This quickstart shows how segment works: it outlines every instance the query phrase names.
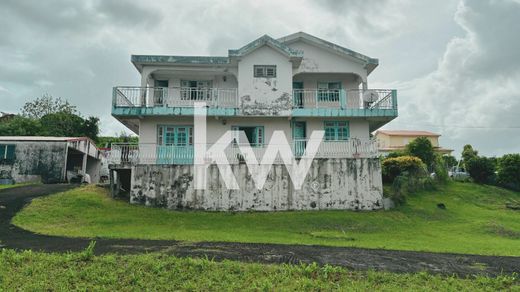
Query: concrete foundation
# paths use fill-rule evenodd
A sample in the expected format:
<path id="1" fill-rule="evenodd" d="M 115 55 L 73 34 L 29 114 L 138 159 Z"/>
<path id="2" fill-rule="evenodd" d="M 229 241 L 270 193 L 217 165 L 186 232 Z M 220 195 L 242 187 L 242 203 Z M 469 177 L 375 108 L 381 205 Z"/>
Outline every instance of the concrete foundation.
<path id="1" fill-rule="evenodd" d="M 241 190 L 228 190 L 221 179 L 220 174 L 216 165 L 211 165 L 208 170 L 208 188 L 204 190 L 195 190 L 193 179 L 193 165 L 138 165 L 132 167 L 130 199 L 131 203 L 175 209 L 229 210 L 240 211 L 254 210 L 263 211 L 288 210 L 328 210 L 332 209 L 371 210 L 382 208 L 382 186 L 380 162 L 378 158 L 358 158 L 356 159 L 315 159 L 308 174 L 301 190 L 294 190 L 289 174 L 284 165 L 273 165 L 264 186 L 260 191 L 256 188 L 245 164 L 231 165 Z"/>

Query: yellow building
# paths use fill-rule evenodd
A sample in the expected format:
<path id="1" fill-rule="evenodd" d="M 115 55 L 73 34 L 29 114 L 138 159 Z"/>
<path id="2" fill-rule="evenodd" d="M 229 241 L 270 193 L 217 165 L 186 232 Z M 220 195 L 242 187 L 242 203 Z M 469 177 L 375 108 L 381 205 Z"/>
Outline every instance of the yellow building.
<path id="1" fill-rule="evenodd" d="M 375 132 L 375 135 L 378 145 L 379 152 L 384 155 L 395 151 L 404 150 L 406 145 L 410 142 L 419 137 L 425 137 L 429 139 L 433 146 L 435 151 L 442 154 L 446 154 L 450 155 L 453 150 L 444 148 L 439 145 L 439 141 L 440 134 L 424 131 L 396 130 L 379 130 Z"/>

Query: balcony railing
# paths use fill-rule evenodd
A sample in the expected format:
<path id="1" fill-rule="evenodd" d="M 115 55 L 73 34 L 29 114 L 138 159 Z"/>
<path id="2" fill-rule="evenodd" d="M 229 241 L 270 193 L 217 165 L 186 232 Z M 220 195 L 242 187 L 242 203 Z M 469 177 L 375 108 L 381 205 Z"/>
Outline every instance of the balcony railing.
<path id="1" fill-rule="evenodd" d="M 194 158 L 194 149 L 193 145 L 179 146 L 169 146 L 143 143 L 139 144 L 119 144 L 112 144 L 110 152 L 108 156 L 109 164 L 193 164 Z M 377 142 L 373 139 L 362 139 L 353 138 L 343 141 L 322 141 L 319 147 L 315 158 L 370 158 L 377 157 L 378 153 Z M 232 164 L 237 164 L 245 161 L 245 154 L 241 152 L 237 144 L 227 146 L 224 151 L 225 158 Z M 295 140 L 291 145 L 294 157 L 302 157 L 304 153 L 308 140 Z M 261 162 L 266 152 L 267 146 L 263 146 L 251 147 L 257 161 Z M 283 163 L 278 154 L 274 159 L 275 163 Z M 206 149 L 210 149 L 213 144 L 208 144 Z"/>
<path id="2" fill-rule="evenodd" d="M 236 88 L 200 88 L 178 87 L 115 87 L 113 94 L 113 107 L 193 107 L 195 102 L 206 102 L 207 106 L 211 108 L 240 108 L 238 93 Z M 370 89 L 366 90 L 358 89 L 342 89 L 332 90 L 310 89 L 295 89 L 293 92 L 293 109 L 300 109 L 328 108 L 343 109 L 397 109 L 396 96 L 396 91 L 388 89 Z"/>
<path id="3" fill-rule="evenodd" d="M 174 107 L 193 107 L 195 102 L 206 102 L 207 106 L 211 107 L 228 108 L 238 108 L 238 97 L 236 88 L 201 88 L 179 87 L 115 87 L 113 101 L 115 107 L 155 107 L 159 106 Z"/>
<path id="4" fill-rule="evenodd" d="M 332 90 L 310 89 L 295 89 L 293 92 L 293 108 L 330 108 L 353 109 L 395 109 L 394 99 L 395 91 L 388 89 L 370 89 L 366 90 L 358 89 L 340 89 Z"/>

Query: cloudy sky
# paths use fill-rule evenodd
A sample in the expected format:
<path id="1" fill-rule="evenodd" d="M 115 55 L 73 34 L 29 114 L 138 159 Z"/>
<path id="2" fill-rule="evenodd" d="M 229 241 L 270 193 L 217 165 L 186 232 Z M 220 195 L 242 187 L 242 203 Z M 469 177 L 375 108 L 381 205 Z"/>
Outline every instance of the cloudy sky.
<path id="1" fill-rule="evenodd" d="M 2 0 L 0 4 L 0 111 L 16 113 L 25 102 L 46 93 L 68 99 L 85 115 L 100 116 L 102 135 L 113 135 L 124 129 L 110 114 L 111 88 L 116 85 L 139 85 L 138 73 L 129 61 L 132 54 L 211 55 L 226 55 L 229 48 L 237 48 L 264 34 L 279 37 L 298 31 L 303 31 L 379 59 L 381 65 L 369 76 L 369 86 L 375 88 L 397 88 L 399 101 L 399 117 L 384 128 L 430 130 L 442 133 L 441 143 L 460 152 L 463 144 L 470 143 L 484 155 L 496 155 L 520 151 L 520 0 L 450 0 L 436 1 L 390 0 L 245 1 L 126 1 L 120 0 L 48 1 Z"/>

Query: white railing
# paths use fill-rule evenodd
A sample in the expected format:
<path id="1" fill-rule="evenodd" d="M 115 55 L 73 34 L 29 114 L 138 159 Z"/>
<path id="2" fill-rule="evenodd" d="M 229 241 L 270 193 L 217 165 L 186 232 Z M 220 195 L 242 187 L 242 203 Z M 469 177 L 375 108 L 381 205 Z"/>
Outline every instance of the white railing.
<path id="1" fill-rule="evenodd" d="M 193 107 L 195 102 L 206 102 L 207 106 L 213 108 L 239 108 L 239 100 L 237 88 L 201 88 L 179 87 L 114 87 L 113 100 L 114 107 Z M 396 109 L 397 105 L 394 100 L 395 91 L 388 89 L 340 89 L 332 90 L 310 89 L 295 89 L 293 92 L 293 108 L 330 108 L 353 109 Z"/>
<path id="2" fill-rule="evenodd" d="M 361 89 L 343 89 L 331 90 L 309 89 L 295 89 L 293 92 L 293 108 L 331 108 L 354 109 L 394 109 L 393 98 L 392 100 L 393 91 L 388 89 L 369 89 L 365 90 Z"/>
<path id="3" fill-rule="evenodd" d="M 193 145 L 185 146 L 168 146 L 153 144 L 142 143 L 140 144 L 112 144 L 108 159 L 110 164 L 193 164 L 194 153 L 194 149 Z M 322 141 L 319 147 L 315 158 L 370 158 L 377 157 L 378 153 L 377 142 L 373 139 L 362 139 L 353 138 L 343 141 Z M 233 144 L 226 147 L 223 154 L 230 164 L 238 164 L 245 160 L 245 154 L 240 151 L 239 145 Z M 297 157 L 301 157 L 304 153 L 308 140 L 298 140 L 291 143 L 293 154 Z M 258 162 L 263 160 L 266 150 L 266 145 L 251 147 L 253 154 Z M 278 154 L 274 159 L 276 163 L 283 163 Z M 205 146 L 207 150 L 211 148 L 212 143 Z"/>
<path id="4" fill-rule="evenodd" d="M 236 88 L 205 88 L 175 87 L 115 87 L 113 101 L 115 107 L 154 107 L 158 106 L 175 107 L 193 107 L 194 103 L 200 101 L 206 102 L 207 106 L 211 107 L 228 108 L 238 108 L 238 96 Z"/>

